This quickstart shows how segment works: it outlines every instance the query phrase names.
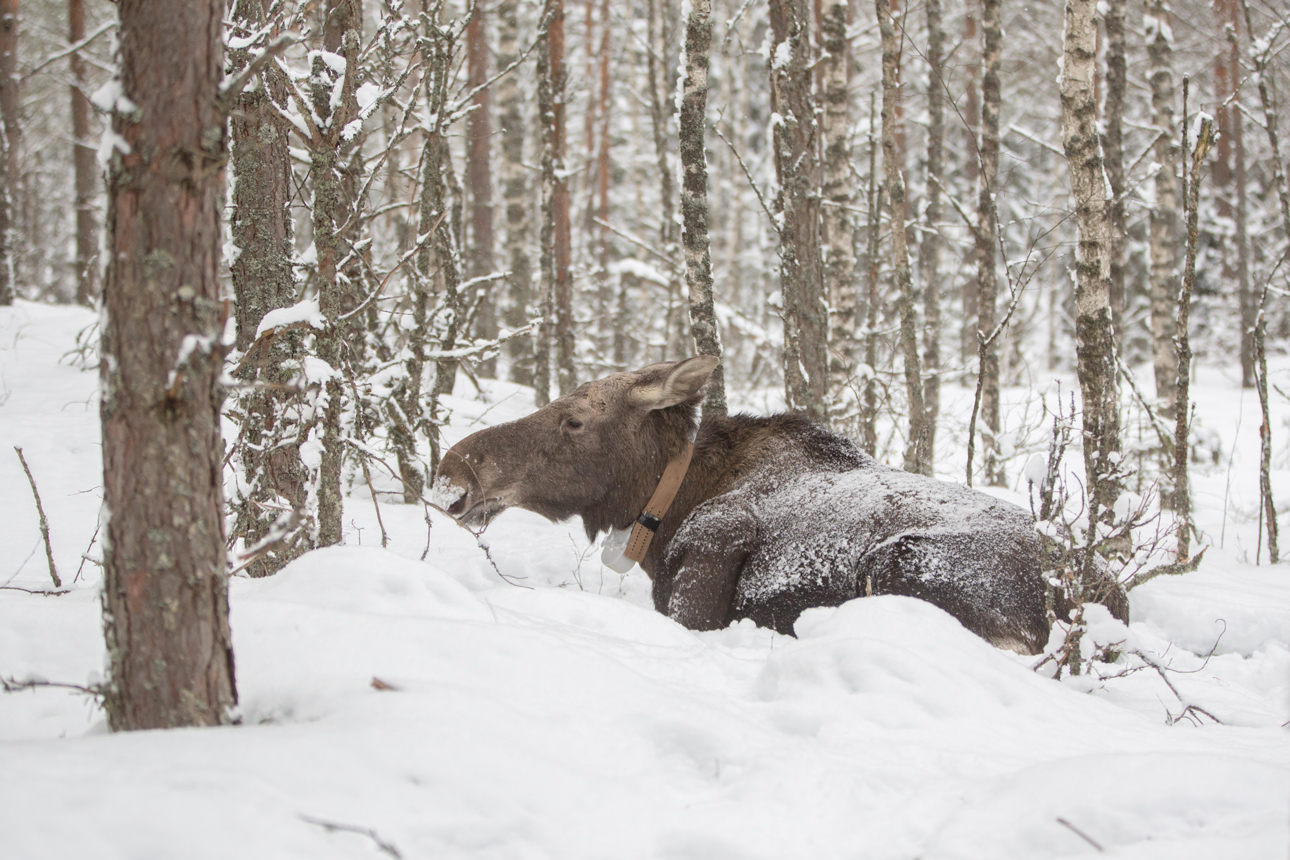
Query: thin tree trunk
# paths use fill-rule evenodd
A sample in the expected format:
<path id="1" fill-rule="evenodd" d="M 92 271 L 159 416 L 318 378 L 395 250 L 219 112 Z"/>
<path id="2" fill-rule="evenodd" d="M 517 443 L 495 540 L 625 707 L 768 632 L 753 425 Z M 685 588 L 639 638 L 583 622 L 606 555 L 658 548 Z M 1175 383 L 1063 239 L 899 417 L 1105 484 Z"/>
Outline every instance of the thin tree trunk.
<path id="1" fill-rule="evenodd" d="M 1170 13 L 1166 0 L 1149 0 L 1144 21 L 1150 65 L 1149 75 L 1152 95 L 1152 121 L 1157 134 L 1153 155 L 1157 167 L 1153 175 L 1155 205 L 1150 208 L 1150 308 L 1154 374 L 1159 414 L 1173 418 L 1176 399 L 1177 358 L 1174 340 L 1175 329 L 1174 296 L 1177 273 L 1177 247 L 1178 151 L 1175 133 L 1172 43 L 1169 26 Z"/>
<path id="2" fill-rule="evenodd" d="M 1126 0 L 1107 0 L 1104 16 L 1106 35 L 1106 62 L 1105 131 L 1102 142 L 1106 173 L 1110 185 L 1111 197 L 1109 201 L 1110 243 L 1110 282 L 1109 287 L 1114 337 L 1118 350 L 1124 342 L 1124 319 L 1126 311 L 1125 273 L 1127 238 L 1124 198 L 1126 190 L 1123 123 L 1127 80 L 1125 24 Z"/>
<path id="3" fill-rule="evenodd" d="M 551 357 L 555 321 L 554 296 L 556 275 L 555 252 L 555 224 L 554 209 L 556 174 L 554 110 L 550 52 L 551 30 L 556 11 L 560 9 L 560 0 L 546 0 L 543 15 L 546 22 L 536 50 L 537 60 L 538 120 L 542 150 L 541 156 L 540 271 L 540 312 L 542 320 L 535 343 L 534 385 L 535 389 L 535 404 L 540 407 L 550 402 L 552 374 Z"/>
<path id="4" fill-rule="evenodd" d="M 975 239 L 978 288 L 978 337 L 990 338 L 998 323 L 998 277 L 996 268 L 999 226 L 994 218 L 1000 142 L 1001 87 L 999 74 L 1002 50 L 1001 0 L 982 0 L 982 65 L 980 163 Z M 1007 486 L 1004 468 L 999 451 L 999 435 L 1001 430 L 1000 395 L 999 338 L 995 338 L 979 347 L 980 361 L 981 416 L 987 431 L 983 446 L 983 461 L 986 484 L 993 486 Z"/>
<path id="5" fill-rule="evenodd" d="M 1120 441 L 1118 382 L 1110 305 L 1110 230 L 1104 174 L 1097 126 L 1098 112 L 1095 90 L 1096 62 L 1095 0 L 1067 0 L 1065 11 L 1065 37 L 1061 94 L 1064 151 L 1069 163 L 1079 242 L 1075 303 L 1077 368 L 1083 399 L 1083 444 L 1088 493 L 1090 531 L 1111 512 L 1119 493 L 1118 469 Z"/>
<path id="6" fill-rule="evenodd" d="M 17 288 L 15 281 L 16 266 L 14 241 L 19 182 L 18 162 L 20 121 L 19 80 L 18 70 L 19 0 L 0 0 L 0 127 L 0 151 L 3 173 L 0 177 L 0 305 L 12 305 Z"/>
<path id="7" fill-rule="evenodd" d="M 667 56 L 670 41 L 668 34 L 668 23 L 671 11 L 670 3 L 664 0 L 661 34 L 657 34 L 658 0 L 647 0 L 647 37 L 649 48 L 647 66 L 649 88 L 651 123 L 658 169 L 660 208 L 659 234 L 663 250 L 668 259 L 674 259 L 679 237 L 675 217 L 675 187 L 669 157 L 668 117 L 665 111 L 668 75 L 667 63 L 659 63 L 658 55 Z M 667 274 L 668 305 L 664 322 L 664 347 L 661 359 L 672 358 L 673 303 L 680 290 L 674 267 L 669 267 Z"/>
<path id="8" fill-rule="evenodd" d="M 1202 122 L 1186 187 L 1186 253 L 1182 286 L 1177 299 L 1177 392 L 1174 445 L 1173 482 L 1174 494 L 1173 509 L 1178 520 L 1177 556 L 1180 561 L 1190 558 L 1190 541 L 1192 526 L 1188 481 L 1189 434 L 1190 420 L 1189 388 L 1192 353 L 1189 340 L 1189 318 L 1199 240 L 1198 213 L 1200 177 L 1203 164 L 1212 142 L 1212 122 L 1206 117 Z M 1185 153 L 1187 143 L 1186 116 L 1188 80 L 1184 77 L 1184 115 L 1183 148 Z"/>
<path id="9" fill-rule="evenodd" d="M 1256 368 L 1254 330 L 1259 309 L 1254 302 L 1250 282 L 1249 259 L 1246 161 L 1243 135 L 1244 113 L 1241 102 L 1241 87 L 1237 86 L 1232 97 L 1232 104 L 1227 116 L 1227 125 L 1220 127 L 1220 132 L 1230 141 L 1236 204 L 1234 209 L 1236 272 L 1240 329 L 1240 357 L 1243 384 L 1245 388 L 1255 387 L 1258 381 Z M 1226 31 L 1230 52 L 1228 65 L 1235 80 L 1239 80 L 1241 72 L 1239 38 L 1240 22 L 1237 11 L 1237 0 L 1224 0 L 1227 22 Z"/>
<path id="10" fill-rule="evenodd" d="M 555 319 L 554 337 L 555 341 L 557 386 L 561 396 L 571 393 L 576 386 L 575 356 L 576 352 L 573 312 L 573 290 L 569 184 L 566 164 L 567 144 L 565 42 L 563 0 L 548 0 L 551 17 L 548 32 L 549 72 L 551 84 L 551 111 L 553 158 L 553 181 L 551 211 L 553 222 L 553 257 L 554 269 L 553 292 Z"/>
<path id="11" fill-rule="evenodd" d="M 978 153 L 981 113 L 978 80 L 980 64 L 972 62 L 969 53 L 962 61 L 966 78 L 964 98 L 964 150 L 967 156 L 964 160 L 965 178 L 972 186 L 978 184 L 980 167 Z M 977 333 L 981 328 L 978 318 L 979 294 L 979 283 L 975 261 L 976 248 L 974 244 L 964 265 L 969 275 L 963 282 L 961 295 L 962 311 L 962 326 L 960 330 L 960 362 L 966 366 L 977 356 L 978 346 Z M 970 51 L 978 42 L 977 31 L 976 0 L 965 0 L 964 35 L 962 44 L 965 51 Z"/>
<path id="12" fill-rule="evenodd" d="M 624 320 L 613 311 L 614 293 L 609 268 L 614 258 L 613 239 L 611 231 L 606 225 L 610 223 L 611 148 L 612 138 L 611 121 L 613 117 L 611 58 L 612 60 L 612 21 L 609 0 L 602 0 L 600 14 L 602 24 L 600 45 L 598 114 L 600 119 L 600 131 L 595 163 L 595 204 L 589 207 L 599 224 L 592 224 L 598 251 L 596 270 L 597 281 L 598 327 L 601 332 L 601 349 L 612 352 L 614 343 L 622 341 L 616 325 Z M 613 362 L 615 370 L 622 366 Z"/>
<path id="13" fill-rule="evenodd" d="M 467 46 L 468 88 L 482 87 L 472 100 L 474 108 L 468 119 L 467 177 L 470 195 L 471 235 L 467 274 L 470 279 L 483 278 L 494 272 L 494 225 L 493 186 L 490 160 L 491 142 L 491 101 L 489 88 L 483 86 L 488 80 L 488 45 L 483 6 L 477 4 L 466 31 Z M 487 340 L 496 339 L 499 329 L 496 308 L 491 284 L 484 284 L 475 288 L 478 293 L 475 328 L 478 337 Z M 480 361 L 479 372 L 483 377 L 496 377 L 496 357 Z"/>
<path id="14" fill-rule="evenodd" d="M 879 192 L 877 157 L 879 144 L 875 136 L 876 120 L 875 94 L 871 91 L 868 142 L 867 230 L 866 238 L 867 276 L 866 320 L 864 335 L 864 388 L 859 433 L 862 449 L 871 456 L 876 456 L 877 440 L 878 382 L 876 375 L 879 311 L 879 289 L 881 196 Z"/>
<path id="15" fill-rule="evenodd" d="M 892 256 L 897 288 L 897 303 L 900 320 L 900 351 L 903 358 L 909 417 L 909 430 L 903 465 L 906 471 L 930 475 L 932 465 L 927 455 L 926 414 L 923 399 L 921 375 L 921 358 L 918 350 L 916 316 L 912 275 L 906 239 L 907 204 L 897 145 L 896 110 L 899 99 L 899 49 L 893 21 L 885 0 L 876 0 L 875 4 L 881 30 L 883 95 L 882 108 L 882 151 L 892 229 Z"/>
<path id="16" fill-rule="evenodd" d="M 231 235 L 238 253 L 230 268 L 235 304 L 237 349 L 245 354 L 255 340 L 259 324 L 268 311 L 293 305 L 298 295 L 292 268 L 294 248 L 289 207 L 293 193 L 287 129 L 263 85 L 243 91 L 230 118 L 234 178 Z M 297 448 L 288 441 L 298 428 L 288 426 L 282 407 L 290 397 L 285 392 L 300 357 L 300 336 L 289 332 L 258 348 L 258 354 L 247 357 L 239 376 L 249 387 L 237 393 L 237 407 L 243 418 L 234 451 L 245 472 L 247 494 L 236 499 L 235 534 L 250 547 L 266 535 L 279 515 L 274 509 L 283 505 L 301 511 L 304 506 L 304 475 Z M 273 574 L 305 548 L 298 543 L 290 543 L 269 552 L 247 565 L 250 576 Z M 265 24 L 262 0 L 238 0 L 234 7 L 235 33 L 245 37 Z M 234 51 L 231 66 L 240 71 L 252 60 L 248 51 Z"/>
<path id="17" fill-rule="evenodd" d="M 530 210 L 530 200 L 523 157 L 525 131 L 519 82 L 521 72 L 517 69 L 499 80 L 496 85 L 502 138 L 502 159 L 499 171 L 506 205 L 506 247 L 509 264 L 509 299 L 505 316 L 506 326 L 513 331 L 525 325 L 532 316 L 531 260 L 528 249 Z M 503 0 L 498 9 L 498 68 L 507 68 L 518 59 L 519 0 Z M 509 375 L 510 381 L 525 385 L 533 385 L 533 348 L 527 339 L 516 338 L 508 341 L 506 348 L 510 363 Z"/>
<path id="18" fill-rule="evenodd" d="M 945 37 L 941 0 L 926 0 L 927 32 L 926 58 L 929 70 L 926 184 L 926 199 L 919 253 L 920 276 L 923 284 L 924 314 L 924 394 L 926 421 L 926 459 L 932 465 L 935 461 L 935 442 L 940 403 L 941 337 L 941 285 L 940 262 L 941 242 L 939 227 L 942 214 L 941 183 L 944 166 L 944 47 Z"/>
<path id="19" fill-rule="evenodd" d="M 69 55 L 74 175 L 74 204 L 76 212 L 76 303 L 90 307 L 98 294 L 98 230 L 94 210 L 94 198 L 98 182 L 98 171 L 95 158 L 96 146 L 91 140 L 90 120 L 91 105 L 85 90 L 88 85 L 84 62 L 79 51 Z M 76 44 L 85 38 L 85 23 L 84 0 L 68 0 L 69 28 L 69 44 Z"/>
<path id="20" fill-rule="evenodd" d="M 224 74 L 221 0 L 157 6 L 141 0 L 122 0 L 120 7 L 121 91 L 139 110 L 113 114 L 113 130 L 130 149 L 114 148 L 109 165 L 109 261 L 104 293 L 105 318 L 101 367 L 105 508 L 109 513 L 105 540 L 103 609 L 110 677 L 106 700 L 109 723 L 114 730 L 220 724 L 237 701 L 228 613 L 219 418 L 222 368 L 219 269 L 226 141 L 222 133 L 226 119 L 217 106 L 218 88 Z"/>
<path id="21" fill-rule="evenodd" d="M 710 0 L 692 0 L 685 28 L 685 69 L 681 95 L 679 122 L 680 153 L 683 173 L 681 208 L 683 220 L 682 240 L 685 253 L 685 277 L 689 298 L 689 313 L 694 344 L 699 354 L 722 356 L 722 349 L 714 302 L 709 230 L 708 179 L 705 145 L 709 60 L 712 32 Z M 726 412 L 723 368 L 719 365 L 709 381 L 703 409 L 704 416 L 723 416 Z"/>
<path id="22" fill-rule="evenodd" d="M 779 119 L 772 128 L 775 164 L 780 187 L 775 204 L 779 219 L 781 286 L 784 305 L 784 370 L 788 405 L 823 423 L 828 420 L 828 394 L 827 309 L 824 302 L 821 265 L 820 200 L 816 189 L 818 181 L 817 130 L 810 69 L 809 14 L 805 0 L 770 0 L 770 20 L 773 44 L 770 74 L 772 111 Z"/>
<path id="23" fill-rule="evenodd" d="M 854 187 L 850 156 L 851 106 L 850 84 L 853 76 L 847 37 L 847 3 L 831 2 L 822 12 L 823 55 L 819 64 L 822 85 L 824 154 L 823 173 L 823 222 L 825 291 L 829 308 L 829 338 L 832 362 L 831 398 L 835 406 L 844 402 L 844 392 L 855 370 L 857 296 L 854 219 L 851 211 L 854 204 Z"/>

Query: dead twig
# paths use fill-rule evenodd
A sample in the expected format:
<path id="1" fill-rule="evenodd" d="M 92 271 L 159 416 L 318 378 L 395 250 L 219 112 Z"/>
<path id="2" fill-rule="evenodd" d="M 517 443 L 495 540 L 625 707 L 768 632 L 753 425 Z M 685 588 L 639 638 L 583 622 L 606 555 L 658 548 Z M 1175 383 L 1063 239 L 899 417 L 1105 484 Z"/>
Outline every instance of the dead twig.
<path id="1" fill-rule="evenodd" d="M 375 843 L 378 849 L 397 860 L 401 860 L 402 855 L 396 846 L 382 839 L 374 829 L 339 823 L 316 818 L 302 814 L 297 817 L 303 821 L 323 828 L 327 832 L 341 832 L 352 833 L 368 837 Z"/>
<path id="2" fill-rule="evenodd" d="M 14 447 L 31 486 L 39 516 L 39 524 L 42 537 L 45 546 L 50 574 L 55 588 L 61 588 L 62 584 L 57 572 L 52 550 L 49 534 L 49 529 L 47 520 L 34 478 L 26 461 L 21 446 Z"/>

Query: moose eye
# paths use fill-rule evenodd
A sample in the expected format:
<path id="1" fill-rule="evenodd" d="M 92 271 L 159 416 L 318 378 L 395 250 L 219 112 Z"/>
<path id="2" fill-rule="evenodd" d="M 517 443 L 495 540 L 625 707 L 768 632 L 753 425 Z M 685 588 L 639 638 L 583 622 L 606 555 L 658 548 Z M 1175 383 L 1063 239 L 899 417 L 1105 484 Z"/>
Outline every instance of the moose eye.
<path id="1" fill-rule="evenodd" d="M 583 422 L 574 418 L 567 418 L 565 421 L 565 427 L 570 430 L 580 430 L 583 426 Z"/>

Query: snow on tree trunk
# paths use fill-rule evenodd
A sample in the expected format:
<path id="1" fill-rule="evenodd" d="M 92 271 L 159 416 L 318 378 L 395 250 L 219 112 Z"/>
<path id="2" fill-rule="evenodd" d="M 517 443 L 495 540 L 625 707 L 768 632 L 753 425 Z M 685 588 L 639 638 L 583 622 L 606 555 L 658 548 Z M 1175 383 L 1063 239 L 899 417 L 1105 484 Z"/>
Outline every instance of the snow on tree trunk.
<path id="1" fill-rule="evenodd" d="M 90 138 L 91 105 L 86 90 L 87 84 L 86 63 L 77 50 L 69 56 L 74 178 L 74 205 L 76 213 L 76 303 L 91 306 L 98 293 L 98 231 L 95 213 L 94 199 L 99 183 L 99 173 L 95 158 L 95 144 Z M 68 0 L 69 43 L 75 45 L 86 37 L 84 0 Z"/>
<path id="2" fill-rule="evenodd" d="M 1078 235 L 1075 300 L 1077 369 L 1083 400 L 1083 449 L 1086 474 L 1090 523 L 1100 522 L 1109 515 L 1120 492 L 1118 474 L 1120 443 L 1118 383 L 1110 303 L 1110 227 L 1106 184 L 1097 125 L 1098 109 L 1095 90 L 1097 33 L 1095 19 L 1096 0 L 1067 0 L 1065 8 L 1065 35 L 1060 85 L 1064 150 L 1069 164 Z"/>
<path id="3" fill-rule="evenodd" d="M 222 451 L 219 424 L 223 346 L 219 275 L 227 119 L 217 104 L 217 89 L 224 74 L 223 3 L 215 0 L 159 5 L 138 0 L 123 0 L 120 4 L 120 98 L 111 119 L 116 141 L 109 164 L 108 249 L 101 365 L 105 527 L 103 609 L 110 677 L 105 700 L 109 723 L 114 730 L 221 724 L 236 701 L 228 612 L 222 490 Z"/>
<path id="4" fill-rule="evenodd" d="M 941 282 L 940 263 L 941 251 L 940 222 L 942 215 L 941 184 L 944 165 L 944 48 L 945 36 L 941 0 L 926 0 L 927 37 L 926 58 L 929 73 L 928 94 L 928 120 L 926 162 L 927 183 L 919 255 L 920 276 L 923 287 L 924 311 L 924 337 L 923 370 L 925 375 L 924 394 L 926 421 L 926 459 L 933 464 L 935 459 L 935 440 L 940 408 L 941 332 Z"/>
<path id="5" fill-rule="evenodd" d="M 506 325 L 512 332 L 527 323 L 532 314 L 531 260 L 528 248 L 530 212 L 530 200 L 526 168 L 523 162 L 525 130 L 520 82 L 521 71 L 517 69 L 496 82 L 501 132 L 502 158 L 499 171 L 506 208 L 506 255 L 510 271 L 508 301 L 504 317 Z M 498 68 L 507 68 L 518 59 L 519 7 L 518 0 L 503 0 L 498 9 Z M 505 345 L 510 363 L 509 377 L 512 382 L 533 385 L 533 347 L 527 338 L 515 338 Z"/>
<path id="6" fill-rule="evenodd" d="M 856 276 L 854 207 L 854 182 L 851 167 L 851 100 L 850 89 L 853 73 L 847 37 L 847 3 L 831 1 L 824 10 L 821 26 L 823 55 L 819 63 L 823 108 L 823 224 L 825 292 L 829 309 L 829 339 L 832 363 L 831 398 L 835 407 L 839 404 L 855 370 L 857 289 Z"/>
<path id="7" fill-rule="evenodd" d="M 234 182 L 231 233 L 237 254 L 230 267 L 235 303 L 237 349 L 245 354 L 255 341 L 259 325 L 268 311 L 294 305 L 298 289 L 291 269 L 294 250 L 290 212 L 293 191 L 286 125 L 270 100 L 266 82 L 243 91 L 230 118 Z M 261 344 L 242 363 L 237 377 L 249 386 L 238 391 L 236 397 L 240 429 L 232 451 L 244 471 L 245 485 L 238 488 L 234 533 L 249 547 L 268 535 L 282 508 L 304 511 L 304 472 L 293 437 L 300 430 L 283 411 L 295 398 L 287 392 L 301 359 L 301 336 L 290 331 Z M 261 0 L 239 0 L 234 9 L 234 35 L 249 39 L 262 25 Z M 252 577 L 272 574 L 305 548 L 290 542 L 249 563 L 247 570 Z M 249 50 L 233 50 L 231 68 L 242 71 L 252 59 Z"/>
<path id="8" fill-rule="evenodd" d="M 989 337 L 998 325 L 998 281 L 997 266 L 999 226 L 995 217 L 995 197 L 999 162 L 1001 91 L 999 74 L 1002 52 L 1001 0 L 984 0 L 982 8 L 982 62 L 980 164 L 975 249 L 977 263 L 979 336 Z M 1000 393 L 999 338 L 994 338 L 981 349 L 981 415 L 987 431 L 983 446 L 983 461 L 986 483 L 992 486 L 1006 486 L 1006 479 L 999 451 L 999 436 L 1001 428 Z"/>
<path id="9" fill-rule="evenodd" d="M 903 358 L 909 417 L 909 429 L 904 456 L 904 470 L 920 474 L 931 474 L 932 464 L 927 454 L 926 417 L 922 393 L 921 358 L 918 350 L 915 299 L 905 229 L 908 207 L 897 145 L 896 113 L 900 86 L 900 53 L 893 20 L 885 0 L 875 0 L 882 41 L 882 141 L 883 161 L 892 230 L 892 256 L 897 288 L 897 305 L 900 328 L 900 352 Z"/>
<path id="10" fill-rule="evenodd" d="M 1126 311 L 1125 274 L 1127 239 L 1125 204 L 1126 183 L 1124 161 L 1124 132 L 1125 92 L 1127 84 L 1125 22 L 1126 0 L 1107 0 L 1104 15 L 1106 35 L 1106 64 L 1105 129 L 1102 140 L 1103 153 L 1111 194 L 1109 202 L 1110 240 L 1110 297 L 1114 335 L 1117 346 L 1124 344 L 1124 319 Z"/>
<path id="11" fill-rule="evenodd" d="M 681 204 L 683 222 L 682 239 L 685 256 L 685 278 L 688 291 L 691 331 L 697 353 L 721 357 L 722 350 L 714 303 L 709 231 L 708 179 L 705 141 L 709 62 L 712 32 L 710 0 L 692 0 L 685 28 L 685 58 L 679 120 L 680 153 L 683 173 Z M 710 378 L 704 403 L 704 415 L 725 415 L 726 409 L 723 368 L 719 365 Z"/>
<path id="12" fill-rule="evenodd" d="M 771 33 L 770 79 L 774 159 L 779 186 L 775 207 L 780 244 L 780 268 L 784 326 L 784 367 L 787 402 L 791 408 L 801 410 L 817 421 L 828 421 L 828 319 L 823 290 L 818 182 L 817 127 L 812 89 L 809 35 L 809 8 L 804 0 L 770 0 Z"/>
<path id="13" fill-rule="evenodd" d="M 0 157 L 2 174 L 0 178 L 0 305 L 12 305 L 16 293 L 15 274 L 16 267 L 14 242 L 19 182 L 18 158 L 19 148 L 20 116 L 18 62 L 19 0 L 0 0 Z"/>
<path id="14" fill-rule="evenodd" d="M 493 184 L 490 160 L 491 144 L 491 107 L 490 88 L 484 86 L 488 79 L 488 44 L 483 5 L 476 5 L 466 30 L 468 76 L 467 87 L 480 89 L 470 102 L 474 108 L 467 120 L 467 175 L 470 198 L 471 228 L 467 274 L 470 279 L 484 278 L 494 272 L 494 225 Z M 481 339 L 489 340 L 497 338 L 499 328 L 496 307 L 491 283 L 483 283 L 476 288 L 475 331 Z M 496 357 L 490 357 L 479 362 L 479 373 L 486 377 L 496 377 Z"/>
<path id="15" fill-rule="evenodd" d="M 1170 13 L 1166 0 L 1149 0 L 1144 20 L 1150 66 L 1149 77 L 1151 92 L 1153 126 L 1157 134 L 1152 156 L 1157 166 L 1153 174 L 1155 204 L 1149 210 L 1150 312 L 1154 374 L 1159 414 L 1172 418 L 1176 399 L 1175 298 L 1178 269 L 1177 201 L 1179 192 L 1177 171 L 1178 149 L 1175 127 Z"/>

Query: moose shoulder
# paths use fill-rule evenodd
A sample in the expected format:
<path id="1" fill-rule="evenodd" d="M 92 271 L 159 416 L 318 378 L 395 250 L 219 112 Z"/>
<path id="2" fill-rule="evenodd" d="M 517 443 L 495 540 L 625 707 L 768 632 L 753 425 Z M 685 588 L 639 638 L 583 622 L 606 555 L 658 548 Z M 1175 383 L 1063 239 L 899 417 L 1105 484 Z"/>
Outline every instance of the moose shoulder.
<path id="1" fill-rule="evenodd" d="M 700 356 L 592 381 L 523 419 L 474 433 L 444 455 L 434 491 L 450 515 L 471 526 L 482 526 L 507 507 L 522 507 L 556 520 L 580 515 L 589 538 L 611 528 L 628 529 L 641 517 L 669 463 L 680 460 L 693 439 L 693 454 L 672 504 L 660 518 L 641 564 L 652 579 L 656 608 L 692 629 L 714 629 L 744 617 L 787 634 L 802 611 L 870 594 L 900 594 L 924 599 L 944 609 L 994 645 L 1037 654 L 1049 636 L 1037 537 L 1029 513 L 985 494 L 878 464 L 843 438 L 798 415 L 711 417 L 696 427 L 696 410 L 717 358 Z"/>

